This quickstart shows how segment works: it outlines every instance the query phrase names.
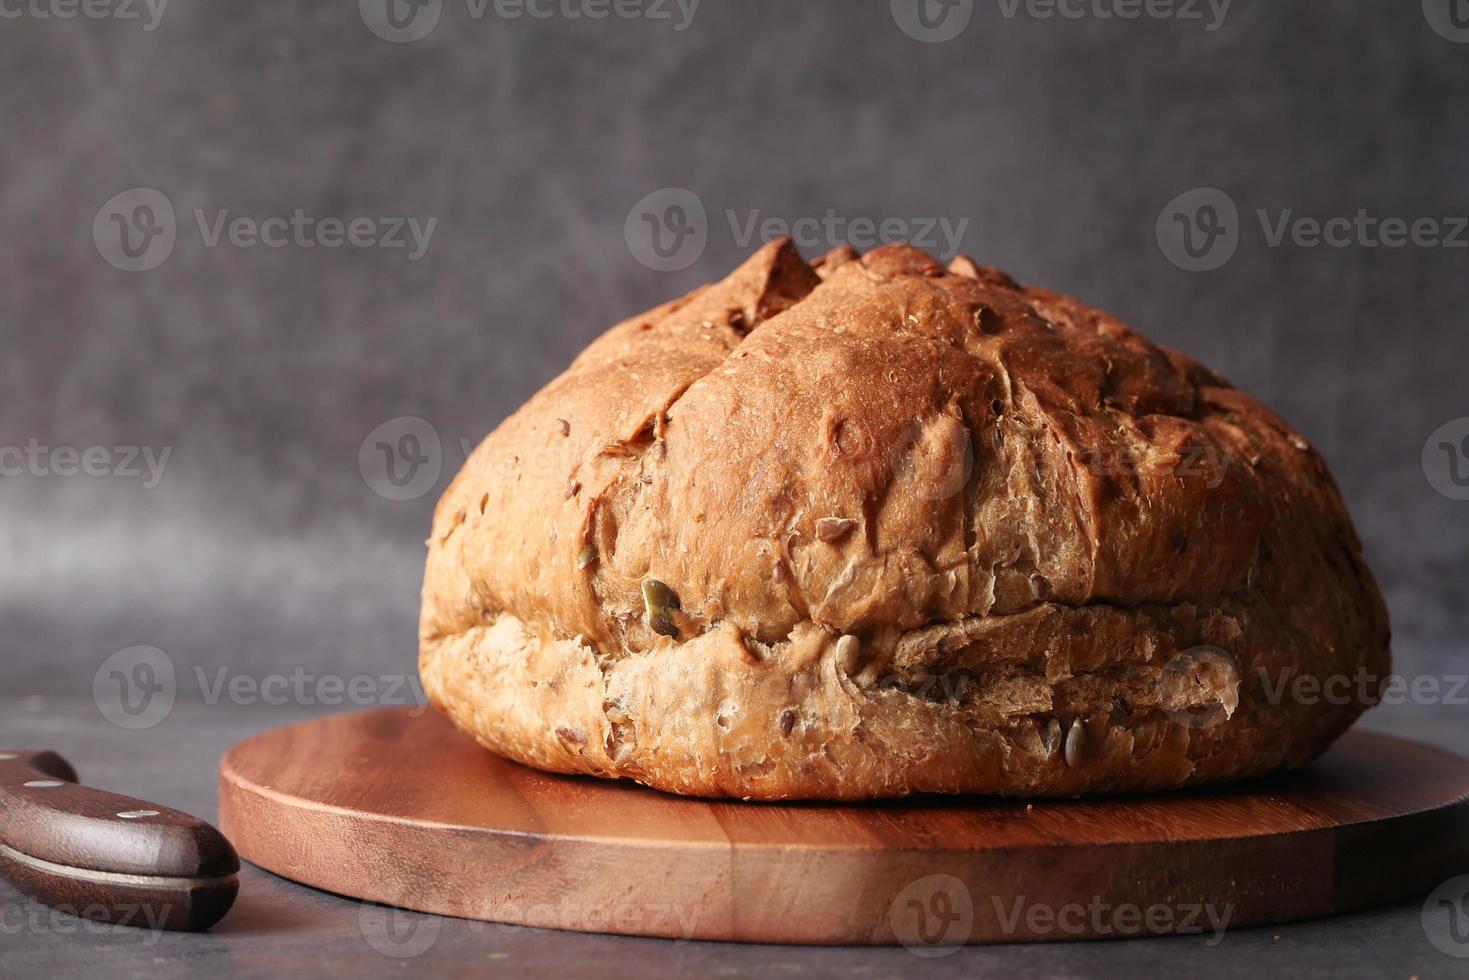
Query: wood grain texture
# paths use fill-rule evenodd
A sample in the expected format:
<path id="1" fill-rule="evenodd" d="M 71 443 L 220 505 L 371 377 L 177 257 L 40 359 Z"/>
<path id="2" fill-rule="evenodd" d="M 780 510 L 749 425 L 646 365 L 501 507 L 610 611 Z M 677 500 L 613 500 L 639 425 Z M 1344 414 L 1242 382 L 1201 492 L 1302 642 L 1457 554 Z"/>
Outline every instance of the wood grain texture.
<path id="1" fill-rule="evenodd" d="M 228 912 L 238 892 L 239 859 L 227 840 L 216 829 L 187 813 L 81 785 L 68 761 L 50 751 L 0 751 L 0 872 L 26 894 L 47 905 L 88 919 L 155 929 L 194 931 L 210 928 Z"/>
<path id="2" fill-rule="evenodd" d="M 855 806 L 731 803 L 670 796 L 632 785 L 548 774 L 509 763 L 481 749 L 437 715 L 394 709 L 333 717 L 271 731 L 241 744 L 226 756 L 221 771 L 221 825 L 243 857 L 277 874 L 347 896 L 449 915 L 546 927 L 669 937 L 791 943 L 931 945 L 937 943 L 1076 939 L 1210 930 L 1210 915 L 1232 928 L 1328 915 L 1426 892 L 1448 875 L 1469 869 L 1469 763 L 1448 752 L 1386 736 L 1352 732 L 1311 768 L 1260 781 L 1172 795 L 1026 804 L 990 798 L 924 799 Z"/>

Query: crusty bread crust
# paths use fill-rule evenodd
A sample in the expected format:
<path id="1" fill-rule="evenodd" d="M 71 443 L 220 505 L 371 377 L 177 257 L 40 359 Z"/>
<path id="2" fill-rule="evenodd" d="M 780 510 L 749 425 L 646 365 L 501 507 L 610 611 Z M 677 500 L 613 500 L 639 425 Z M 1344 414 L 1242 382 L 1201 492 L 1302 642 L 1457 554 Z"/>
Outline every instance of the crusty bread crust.
<path id="1" fill-rule="evenodd" d="M 1387 613 L 1323 459 L 1276 415 L 1185 356 L 1156 346 L 1109 315 L 960 258 L 946 268 L 912 247 L 836 251 L 810 266 L 784 241 L 767 244 L 726 279 L 612 328 L 477 447 L 436 508 L 423 593 L 420 668 L 431 701 L 490 750 L 545 770 L 632 779 L 673 792 L 758 798 L 868 799 L 923 791 L 1041 796 L 1160 789 L 1250 776 L 1311 760 L 1363 711 L 1389 667 Z M 1291 698 L 1289 680 L 1366 676 L 1335 698 Z"/>

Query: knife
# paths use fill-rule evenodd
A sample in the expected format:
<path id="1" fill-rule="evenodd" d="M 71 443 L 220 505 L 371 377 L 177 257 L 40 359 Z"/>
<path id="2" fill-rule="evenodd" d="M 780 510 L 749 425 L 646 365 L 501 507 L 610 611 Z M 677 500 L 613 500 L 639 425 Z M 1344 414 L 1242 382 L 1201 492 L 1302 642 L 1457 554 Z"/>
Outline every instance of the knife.
<path id="1" fill-rule="evenodd" d="M 81 786 L 70 763 L 50 751 L 0 751 L 0 872 L 24 893 L 44 904 L 92 920 L 155 929 L 199 931 L 214 925 L 228 912 L 238 892 L 239 858 L 230 843 L 212 826 L 186 813 Z"/>

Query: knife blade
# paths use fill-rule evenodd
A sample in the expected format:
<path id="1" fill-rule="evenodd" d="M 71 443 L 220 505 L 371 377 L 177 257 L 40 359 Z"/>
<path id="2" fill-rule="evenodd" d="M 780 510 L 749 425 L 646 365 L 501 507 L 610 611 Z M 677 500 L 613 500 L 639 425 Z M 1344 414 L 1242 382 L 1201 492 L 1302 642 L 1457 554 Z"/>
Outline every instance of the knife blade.
<path id="1" fill-rule="evenodd" d="M 199 932 L 217 923 L 230 910 L 238 891 L 239 856 L 215 827 L 186 813 L 80 785 L 74 768 L 57 753 L 46 751 L 0 751 L 0 873 L 27 895 L 44 904 L 91 920 L 156 929 Z"/>

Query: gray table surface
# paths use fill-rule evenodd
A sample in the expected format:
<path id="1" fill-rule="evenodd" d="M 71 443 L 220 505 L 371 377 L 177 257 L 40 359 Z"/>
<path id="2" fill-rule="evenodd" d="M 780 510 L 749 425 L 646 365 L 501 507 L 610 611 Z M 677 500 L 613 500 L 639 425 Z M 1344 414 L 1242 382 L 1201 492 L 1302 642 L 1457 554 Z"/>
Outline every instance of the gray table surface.
<path id="1" fill-rule="evenodd" d="M 298 885 L 247 865 L 238 902 L 230 916 L 208 935 L 161 934 L 89 923 L 43 909 L 0 882 L 0 977 L 113 976 L 166 980 L 173 977 L 311 975 L 315 974 L 546 977 L 740 976 L 795 977 L 1154 976 L 1444 977 L 1469 975 L 1469 958 L 1453 958 L 1433 946 L 1425 934 L 1423 902 L 1416 900 L 1358 914 L 1270 928 L 1228 930 L 1216 940 L 1201 936 L 1087 943 L 1061 943 L 961 949 L 943 957 L 923 958 L 901 948 L 812 948 L 655 940 L 504 926 L 396 912 L 392 913 Z M 88 702 L 35 697 L 0 700 L 0 745 L 54 748 L 76 764 L 85 782 L 216 818 L 218 761 L 232 744 L 270 727 L 307 717 L 303 709 L 178 704 L 165 722 L 145 731 L 120 733 Z M 1469 737 L 1451 709 L 1383 708 L 1370 715 L 1370 727 L 1469 750 Z M 380 941 L 386 927 L 397 945 Z M 1445 879 L 1467 871 L 1445 868 Z"/>

